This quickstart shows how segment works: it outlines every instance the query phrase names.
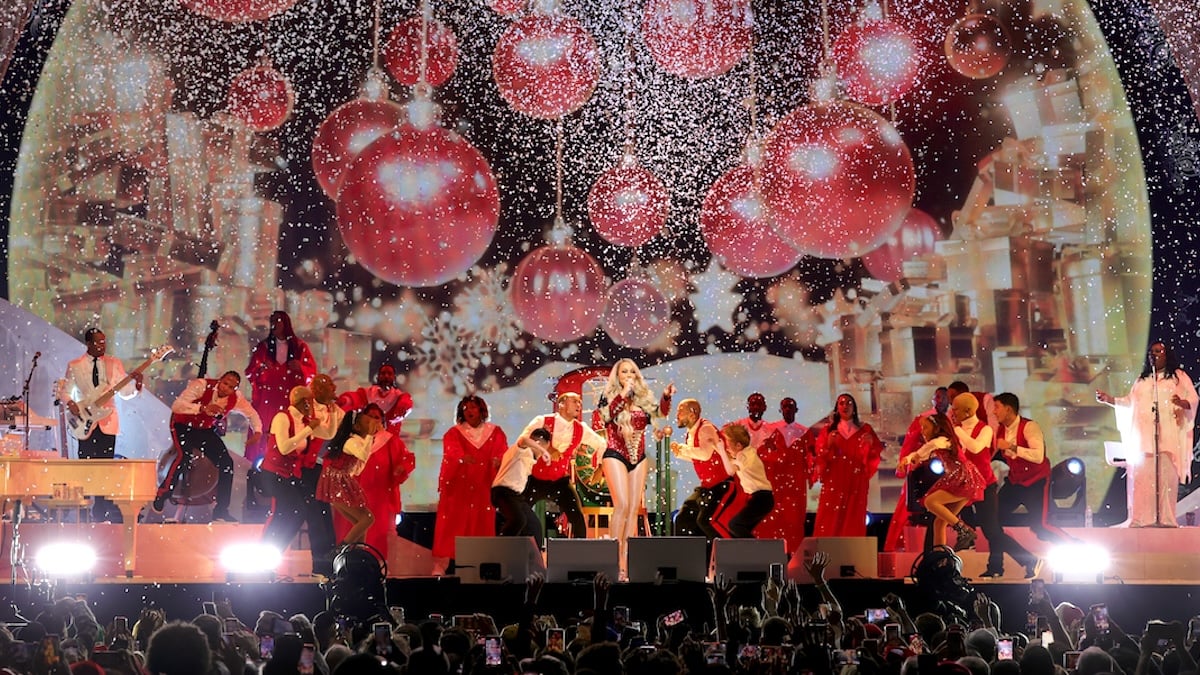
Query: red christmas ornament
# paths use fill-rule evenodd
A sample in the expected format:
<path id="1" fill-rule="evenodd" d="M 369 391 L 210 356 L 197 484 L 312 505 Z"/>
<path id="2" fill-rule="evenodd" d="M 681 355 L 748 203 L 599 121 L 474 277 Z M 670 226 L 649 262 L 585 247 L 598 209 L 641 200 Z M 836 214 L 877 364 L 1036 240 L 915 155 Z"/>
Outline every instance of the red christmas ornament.
<path id="1" fill-rule="evenodd" d="M 293 109 L 295 98 L 290 82 L 285 76 L 268 64 L 262 64 L 245 70 L 235 76 L 230 86 L 227 99 L 227 110 L 233 116 L 241 120 L 254 131 L 263 132 L 278 128 L 287 120 Z"/>
<path id="2" fill-rule="evenodd" d="M 670 199 L 666 189 L 655 175 L 641 166 L 633 158 L 626 158 L 618 165 L 603 172 L 589 192 L 588 199 L 589 218 L 596 231 L 608 242 L 619 245 L 633 247 L 641 246 L 661 231 L 667 219 Z"/>
<path id="3" fill-rule="evenodd" d="M 897 100 L 915 86 L 920 67 L 920 56 L 914 39 L 901 25 L 889 20 L 870 20 L 851 25 L 834 42 L 832 50 L 839 77 L 842 81 L 850 98 L 862 103 L 874 106 L 887 105 Z"/>
<path id="4" fill-rule="evenodd" d="M 223 22 L 238 23 L 264 20 L 288 10 L 295 4 L 296 0 L 181 0 L 182 4 L 190 10 L 200 15 Z"/>
<path id="5" fill-rule="evenodd" d="M 779 235 L 766 203 L 755 184 L 754 168 L 742 165 L 732 169 L 719 178 L 709 190 L 703 202 L 700 214 L 701 233 L 709 249 L 720 258 L 725 268 L 745 277 L 772 277 L 788 271 L 800 260 L 801 254 Z"/>
<path id="6" fill-rule="evenodd" d="M 863 255 L 882 244 L 899 226 L 910 207 L 915 189 L 915 171 L 910 152 L 895 128 L 887 120 L 867 108 L 847 102 L 836 101 L 799 107 L 779 122 L 766 139 L 762 174 L 763 190 L 781 236 L 800 252 L 827 258 L 849 258 Z"/>
<path id="7" fill-rule="evenodd" d="M 752 23 L 749 3 L 744 0 L 647 0 L 642 19 L 642 29 L 647 46 L 654 61 L 663 71 L 686 78 L 706 78 L 726 73 L 748 54 L 752 36 Z"/>
<path id="8" fill-rule="evenodd" d="M 493 75 L 502 97 L 517 111 L 536 118 L 554 119 L 575 111 L 589 100 L 599 78 L 599 53 L 593 37 L 579 22 L 569 17 L 557 16 L 531 15 L 514 22 L 501 36 L 493 54 Z"/>
<path id="9" fill-rule="evenodd" d="M 954 70 L 969 78 L 976 79 L 985 79 L 995 76 L 1005 68 L 1012 54 L 1012 40 L 1006 27 L 996 18 L 983 14 L 969 14 L 954 24 L 946 34 L 944 45 L 947 61 Z"/>
<path id="10" fill-rule="evenodd" d="M 513 306 L 526 331 L 546 341 L 563 342 L 574 340 L 590 334 L 598 325 L 604 308 L 604 273 L 600 266 L 589 253 L 568 244 L 546 246 L 533 251 L 520 262 L 515 271 L 510 286 Z"/>
<path id="11" fill-rule="evenodd" d="M 389 73 L 400 83 L 411 86 L 419 83 L 422 57 L 421 38 L 423 22 L 421 16 L 413 16 L 399 23 L 389 32 L 381 51 L 384 64 Z M 451 29 L 437 20 L 429 20 L 425 51 L 426 83 L 436 87 L 448 81 L 455 69 L 458 56 L 457 38 Z"/>
<path id="12" fill-rule="evenodd" d="M 643 348 L 653 343 L 670 324 L 670 305 L 660 291 L 644 278 L 632 277 L 614 284 L 608 291 L 603 321 L 606 331 L 615 343 L 634 348 Z"/>
<path id="13" fill-rule="evenodd" d="M 438 126 L 423 131 L 407 124 L 373 142 L 351 163 L 344 177 L 337 204 L 338 225 L 348 248 L 363 266 L 380 278 L 397 285 L 425 287 L 446 283 L 470 267 L 490 245 L 498 223 L 499 201 L 496 184 L 487 161 L 466 139 Z"/>
<path id="14" fill-rule="evenodd" d="M 498 14 L 508 16 L 517 14 L 524 10 L 528 3 L 528 0 L 487 0 L 488 7 Z"/>
<path id="15" fill-rule="evenodd" d="M 863 264 L 875 279 L 888 282 L 899 280 L 903 275 L 903 263 L 935 252 L 936 244 L 942 237 L 942 232 L 937 222 L 928 213 L 913 207 L 905 217 L 899 229 L 895 232 L 878 248 L 863 256 Z"/>
<path id="16" fill-rule="evenodd" d="M 344 104 L 331 112 L 318 128 L 313 141 L 312 160 L 314 172 L 322 189 L 328 197 L 336 201 L 344 172 L 363 150 L 376 140 L 400 126 L 407 119 L 403 107 L 387 100 L 377 101 L 357 99 Z"/>

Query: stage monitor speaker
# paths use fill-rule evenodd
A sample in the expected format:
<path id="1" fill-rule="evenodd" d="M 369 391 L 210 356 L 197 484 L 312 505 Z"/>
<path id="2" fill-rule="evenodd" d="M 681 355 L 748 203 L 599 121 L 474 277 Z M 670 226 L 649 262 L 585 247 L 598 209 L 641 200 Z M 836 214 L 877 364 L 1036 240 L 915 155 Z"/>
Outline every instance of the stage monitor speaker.
<path id="1" fill-rule="evenodd" d="M 654 583 L 661 577 L 661 581 L 683 581 L 704 582 L 708 566 L 706 558 L 706 541 L 704 537 L 677 536 L 679 537 L 630 537 L 628 547 L 628 578 L 631 583 Z"/>
<path id="2" fill-rule="evenodd" d="M 456 537 L 455 571 L 462 583 L 501 582 L 523 583 L 528 575 L 535 572 L 545 573 L 541 551 L 532 537 Z"/>
<path id="3" fill-rule="evenodd" d="M 547 540 L 547 581 L 555 583 L 582 581 L 592 583 L 597 573 L 602 572 L 606 574 L 610 581 L 617 581 L 619 574 L 619 543 L 613 539 L 580 539 L 552 538 Z"/>
<path id="4" fill-rule="evenodd" d="M 829 578 L 878 578 L 878 539 L 874 537 L 811 537 L 804 540 L 798 552 L 793 558 L 802 561 L 799 570 L 803 570 L 803 564 L 811 560 L 817 551 L 826 552 L 830 558 L 826 573 Z"/>
<path id="5" fill-rule="evenodd" d="M 777 563 L 786 565 L 787 559 L 784 539 L 717 539 L 713 541 L 712 557 L 709 571 L 712 579 L 716 579 L 718 574 L 724 574 L 726 578 L 741 582 L 761 582 L 766 580 L 769 574 L 771 565 Z"/>

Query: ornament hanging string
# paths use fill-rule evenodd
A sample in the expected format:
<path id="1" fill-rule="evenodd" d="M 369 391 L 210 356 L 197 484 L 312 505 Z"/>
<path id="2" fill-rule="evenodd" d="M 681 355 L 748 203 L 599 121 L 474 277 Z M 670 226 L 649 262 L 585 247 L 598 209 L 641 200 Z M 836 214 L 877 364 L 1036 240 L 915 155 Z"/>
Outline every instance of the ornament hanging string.
<path id="1" fill-rule="evenodd" d="M 822 38 L 823 60 L 828 64 L 831 60 L 831 44 L 830 33 L 828 0 L 822 0 L 821 5 Z"/>
<path id="2" fill-rule="evenodd" d="M 559 117 L 556 126 L 556 152 L 555 156 L 556 176 L 556 181 L 555 185 L 556 193 L 556 222 L 563 222 L 563 157 L 564 135 L 563 122 L 561 117 Z"/>
<path id="3" fill-rule="evenodd" d="M 378 70 L 380 66 L 380 51 L 379 40 L 381 24 L 381 0 L 375 0 L 373 8 L 372 52 L 372 65 L 374 69 Z"/>
<path id="4" fill-rule="evenodd" d="M 420 47 L 419 78 L 419 87 L 423 89 L 427 88 L 428 50 L 428 38 L 429 26 L 432 15 L 432 7 L 431 0 L 421 0 L 421 24 Z"/>

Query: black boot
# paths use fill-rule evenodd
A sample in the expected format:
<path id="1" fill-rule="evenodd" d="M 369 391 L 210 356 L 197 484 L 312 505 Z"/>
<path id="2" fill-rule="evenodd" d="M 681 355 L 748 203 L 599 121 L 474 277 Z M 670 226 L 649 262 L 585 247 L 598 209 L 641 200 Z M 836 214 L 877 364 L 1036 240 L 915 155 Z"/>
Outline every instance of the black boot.
<path id="1" fill-rule="evenodd" d="M 961 551 L 973 548 L 976 538 L 976 533 L 974 529 L 969 526 L 963 521 L 960 520 L 952 526 L 957 535 L 956 541 L 953 547 L 953 551 Z"/>

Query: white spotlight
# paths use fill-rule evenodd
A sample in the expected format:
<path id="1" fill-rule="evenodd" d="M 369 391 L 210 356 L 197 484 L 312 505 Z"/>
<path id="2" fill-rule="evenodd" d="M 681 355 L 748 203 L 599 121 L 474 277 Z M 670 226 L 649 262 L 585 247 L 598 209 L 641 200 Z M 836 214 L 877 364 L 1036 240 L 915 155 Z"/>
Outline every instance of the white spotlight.
<path id="1" fill-rule="evenodd" d="M 228 575 L 249 576 L 272 574 L 282 561 L 282 553 L 276 548 L 268 544 L 253 542 L 243 542 L 226 546 L 220 553 L 220 563 Z"/>
<path id="2" fill-rule="evenodd" d="M 63 578 L 87 575 L 96 564 L 97 556 L 95 549 L 89 545 L 78 542 L 55 542 L 43 546 L 37 553 L 35 557 L 37 568 L 45 575 L 50 578 Z"/>
<path id="3" fill-rule="evenodd" d="M 1111 558 L 1108 550 L 1096 544 L 1079 542 L 1058 545 L 1050 549 L 1047 555 L 1047 560 L 1056 579 L 1068 581 L 1085 581 L 1102 580 L 1111 563 Z"/>
<path id="4" fill-rule="evenodd" d="M 935 457 L 930 461 L 929 466 L 931 473 L 939 476 L 943 474 L 945 470 L 945 466 L 941 459 Z"/>

